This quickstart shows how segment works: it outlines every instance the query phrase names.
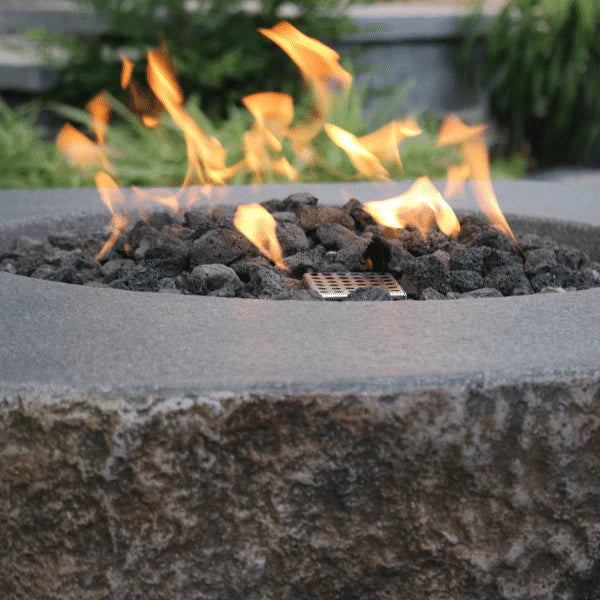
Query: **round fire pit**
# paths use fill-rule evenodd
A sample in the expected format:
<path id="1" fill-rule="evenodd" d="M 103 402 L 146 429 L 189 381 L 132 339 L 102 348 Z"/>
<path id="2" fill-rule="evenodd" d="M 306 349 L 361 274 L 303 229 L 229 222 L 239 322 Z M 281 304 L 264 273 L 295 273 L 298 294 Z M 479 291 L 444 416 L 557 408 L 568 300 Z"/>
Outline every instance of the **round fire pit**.
<path id="1" fill-rule="evenodd" d="M 600 586 L 600 289 L 505 298 L 347 303 L 247 300 L 145 293 L 67 285 L 0 273 L 0 537 L 0 596 L 10 598 L 127 598 L 216 599 L 311 598 L 596 599 Z M 501 206 L 514 230 L 548 234 L 600 258 L 600 203 L 593 186 L 501 181 L 496 187 Z M 64 190 L 0 193 L 0 251 L 20 232 L 32 234 L 108 219 L 94 190 Z M 322 204 L 342 204 L 345 194 L 366 202 L 406 192 L 408 184 L 310 185 Z M 261 186 L 215 189 L 214 205 L 286 197 L 300 186 Z M 467 198 L 457 209 L 473 208 Z"/>

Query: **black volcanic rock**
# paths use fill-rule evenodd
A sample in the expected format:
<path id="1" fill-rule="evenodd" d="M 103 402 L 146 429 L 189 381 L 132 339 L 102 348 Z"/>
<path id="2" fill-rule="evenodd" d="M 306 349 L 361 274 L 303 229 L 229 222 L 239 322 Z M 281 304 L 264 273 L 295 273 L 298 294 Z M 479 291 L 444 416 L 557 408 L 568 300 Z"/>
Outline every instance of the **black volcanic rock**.
<path id="1" fill-rule="evenodd" d="M 201 264 L 211 264 L 220 263 L 228 265 L 237 259 L 246 256 L 257 256 L 257 251 L 254 245 L 246 238 L 236 230 L 226 229 L 213 229 L 204 234 L 203 236 L 193 242 L 190 254 L 190 266 L 192 268 Z"/>
<path id="2" fill-rule="evenodd" d="M 449 291 L 450 276 L 447 265 L 439 258 L 433 255 L 428 255 L 415 258 L 404 266 L 404 272 L 400 283 L 406 293 L 413 297 L 418 298 L 425 288 L 430 287 L 443 294 Z"/>

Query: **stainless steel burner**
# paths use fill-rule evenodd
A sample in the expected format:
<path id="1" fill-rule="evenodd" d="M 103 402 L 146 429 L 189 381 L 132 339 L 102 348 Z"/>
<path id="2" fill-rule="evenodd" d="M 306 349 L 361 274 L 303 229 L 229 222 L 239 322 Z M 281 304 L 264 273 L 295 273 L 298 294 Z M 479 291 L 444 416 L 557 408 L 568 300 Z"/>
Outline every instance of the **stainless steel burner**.
<path id="1" fill-rule="evenodd" d="M 307 273 L 303 275 L 303 280 L 308 287 L 318 293 L 322 298 L 330 300 L 344 299 L 352 292 L 360 287 L 378 286 L 389 292 L 393 299 L 406 299 L 406 293 L 393 276 L 389 274 L 371 273 L 354 273 L 349 272 L 345 273 Z"/>

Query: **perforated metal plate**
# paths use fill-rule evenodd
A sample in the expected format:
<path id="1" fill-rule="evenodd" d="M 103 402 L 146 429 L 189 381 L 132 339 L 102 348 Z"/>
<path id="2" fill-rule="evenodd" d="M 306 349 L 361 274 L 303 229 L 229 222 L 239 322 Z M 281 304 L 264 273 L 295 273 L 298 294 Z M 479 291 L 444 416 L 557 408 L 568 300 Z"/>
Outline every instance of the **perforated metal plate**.
<path id="1" fill-rule="evenodd" d="M 406 294 L 403 289 L 391 274 L 369 273 L 325 273 L 308 273 L 304 274 L 303 279 L 306 285 L 311 289 L 317 292 L 322 298 L 331 300 L 344 299 L 352 292 L 360 287 L 378 286 L 389 292 L 393 299 L 406 299 Z"/>

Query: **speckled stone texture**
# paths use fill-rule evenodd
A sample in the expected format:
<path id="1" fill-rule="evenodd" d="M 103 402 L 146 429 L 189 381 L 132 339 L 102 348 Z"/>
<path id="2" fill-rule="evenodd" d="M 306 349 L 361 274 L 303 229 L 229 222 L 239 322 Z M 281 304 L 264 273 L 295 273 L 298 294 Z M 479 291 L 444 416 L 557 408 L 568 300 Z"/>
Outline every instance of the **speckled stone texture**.
<path id="1" fill-rule="evenodd" d="M 416 388 L 389 395 L 256 396 L 162 393 L 131 395 L 125 400 L 116 395 L 50 397 L 27 393 L 0 396 L 0 597 L 7 600 L 165 599 L 176 600 L 394 599 L 429 600 L 519 599 L 597 600 L 600 593 L 600 385 L 597 378 L 582 378 L 565 383 L 550 380 L 451 388 Z"/>

